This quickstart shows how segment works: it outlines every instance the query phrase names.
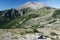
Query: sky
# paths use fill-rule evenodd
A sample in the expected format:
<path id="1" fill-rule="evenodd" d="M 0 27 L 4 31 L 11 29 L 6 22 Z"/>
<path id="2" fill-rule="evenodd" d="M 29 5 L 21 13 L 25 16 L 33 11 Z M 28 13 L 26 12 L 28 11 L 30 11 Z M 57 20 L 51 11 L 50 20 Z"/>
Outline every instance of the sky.
<path id="1" fill-rule="evenodd" d="M 3 10 L 13 8 L 17 8 L 22 5 L 25 4 L 25 3 L 30 1 L 35 2 L 40 2 L 52 7 L 59 8 L 60 8 L 60 0 L 0 0 L 0 10 Z"/>

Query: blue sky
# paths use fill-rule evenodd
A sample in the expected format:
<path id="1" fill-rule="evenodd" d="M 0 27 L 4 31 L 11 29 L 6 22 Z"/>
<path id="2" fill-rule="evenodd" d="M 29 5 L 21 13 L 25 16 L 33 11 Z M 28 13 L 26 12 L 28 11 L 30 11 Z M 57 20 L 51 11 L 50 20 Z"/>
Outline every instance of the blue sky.
<path id="1" fill-rule="evenodd" d="M 24 4 L 29 1 L 36 2 L 41 2 L 47 4 L 49 6 L 53 7 L 60 8 L 60 0 L 0 0 L 0 10 L 8 9 L 12 8 L 16 8 Z"/>

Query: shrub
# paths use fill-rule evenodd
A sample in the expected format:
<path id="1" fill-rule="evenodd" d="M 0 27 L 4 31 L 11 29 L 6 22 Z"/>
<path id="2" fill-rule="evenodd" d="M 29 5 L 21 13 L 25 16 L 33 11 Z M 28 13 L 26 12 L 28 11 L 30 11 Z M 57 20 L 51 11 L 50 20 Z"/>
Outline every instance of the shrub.
<path id="1" fill-rule="evenodd" d="M 50 35 L 55 36 L 53 35 L 58 35 L 54 32 L 51 32 Z"/>
<path id="2" fill-rule="evenodd" d="M 32 29 L 32 33 L 38 33 L 37 29 Z"/>
<path id="3" fill-rule="evenodd" d="M 60 8 L 58 11 L 57 9 L 53 15 L 54 18 L 60 18 Z"/>

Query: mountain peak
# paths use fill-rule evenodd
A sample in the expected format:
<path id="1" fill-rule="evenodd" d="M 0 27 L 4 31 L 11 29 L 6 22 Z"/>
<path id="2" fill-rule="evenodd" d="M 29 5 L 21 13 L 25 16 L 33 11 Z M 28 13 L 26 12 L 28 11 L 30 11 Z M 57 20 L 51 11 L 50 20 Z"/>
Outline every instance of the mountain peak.
<path id="1" fill-rule="evenodd" d="M 20 7 L 26 8 L 24 7 L 29 7 L 33 9 L 39 9 L 43 7 L 46 7 L 46 5 L 42 3 L 38 2 L 32 2 L 30 1 L 26 3 L 22 6 Z"/>
<path id="2" fill-rule="evenodd" d="M 30 4 L 34 3 L 30 1 L 25 4 Z"/>

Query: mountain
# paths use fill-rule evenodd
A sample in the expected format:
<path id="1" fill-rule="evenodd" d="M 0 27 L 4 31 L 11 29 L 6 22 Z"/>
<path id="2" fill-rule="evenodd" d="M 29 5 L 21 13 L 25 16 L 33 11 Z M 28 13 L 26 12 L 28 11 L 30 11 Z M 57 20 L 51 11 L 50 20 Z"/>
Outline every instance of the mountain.
<path id="1" fill-rule="evenodd" d="M 47 7 L 48 6 L 42 3 L 36 2 L 30 2 L 30 1 L 26 3 L 20 7 L 18 8 L 24 8 L 29 7 L 33 9 L 39 9 L 43 7 Z"/>
<path id="2" fill-rule="evenodd" d="M 5 29 L 16 28 L 31 28 L 32 26 L 36 27 L 34 26 L 39 27 L 46 27 L 51 26 L 52 27 L 59 26 L 59 25 L 60 21 L 58 20 L 60 20 L 60 9 L 49 7 L 43 4 L 36 2 L 27 2 L 27 3 L 20 7 L 19 7 L 16 9 L 13 8 L 4 10 L 2 11 L 0 11 L 0 26 L 1 30 L 3 27 L 4 29 L 7 28 Z M 57 24 L 55 24 L 56 22 L 57 22 Z M 59 22 L 58 22 L 56 21 L 59 21 Z M 35 10 L 36 9 L 38 10 Z"/>

